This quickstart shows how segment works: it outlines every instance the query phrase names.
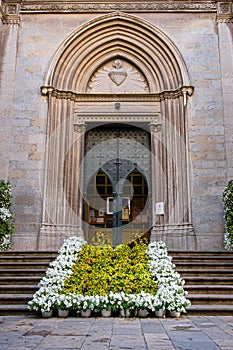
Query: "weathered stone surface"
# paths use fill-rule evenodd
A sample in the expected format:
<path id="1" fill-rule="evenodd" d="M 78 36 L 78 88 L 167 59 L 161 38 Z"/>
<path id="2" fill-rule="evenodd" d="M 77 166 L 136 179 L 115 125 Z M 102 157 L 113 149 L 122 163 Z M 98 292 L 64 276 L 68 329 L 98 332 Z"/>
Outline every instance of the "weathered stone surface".
<path id="1" fill-rule="evenodd" d="M 52 122 L 47 120 L 48 106 L 48 97 L 40 95 L 40 87 L 50 81 L 45 79 L 49 66 L 51 73 L 54 68 L 49 65 L 57 51 L 65 47 L 67 38 L 75 31 L 93 21 L 104 12 L 106 16 L 111 16 L 115 9 L 124 6 L 136 20 L 147 21 L 150 27 L 158 28 L 163 34 L 164 48 L 167 44 L 166 36 L 171 40 L 183 58 L 189 74 L 190 85 L 194 86 L 194 94 L 188 97 L 186 114 L 188 158 L 190 162 L 190 194 L 192 218 L 198 241 L 198 246 L 204 249 L 221 249 L 224 231 L 223 210 L 221 198 L 223 188 L 233 176 L 233 120 L 232 116 L 233 102 L 232 96 L 233 76 L 233 53 L 232 24 L 228 22 L 231 15 L 229 8 L 225 14 L 222 8 L 217 8 L 217 4 L 206 1 L 196 4 L 173 0 L 166 5 L 155 2 L 153 9 L 148 4 L 130 3 L 126 5 L 120 0 L 109 9 L 109 4 L 90 5 L 80 7 L 76 4 L 72 5 L 62 4 L 56 9 L 50 4 L 46 5 L 38 0 L 37 5 L 24 3 L 20 15 L 20 28 L 18 24 L 18 9 L 13 22 L 12 17 L 7 17 L 7 23 L 3 24 L 3 17 L 0 17 L 1 48 L 0 53 L 0 109 L 1 120 L 0 131 L 0 177 L 8 180 L 13 184 L 14 204 L 13 211 L 16 219 L 15 226 L 14 249 L 21 247 L 21 237 L 28 234 L 27 249 L 35 248 L 41 224 L 46 152 L 47 133 L 52 123 L 52 127 L 60 123 L 57 118 L 69 113 L 67 106 L 57 107 Z M 62 241 L 62 236 L 56 236 L 57 232 L 54 236 L 42 243 L 44 249 L 57 248 L 56 241 Z M 72 136 L 72 131 L 68 129 L 62 143 L 56 149 L 62 160 L 62 153 Z M 170 189 L 178 184 L 179 175 L 163 186 Z M 108 58 L 109 63 L 116 53 L 123 54 L 117 48 Z M 100 70 L 90 64 L 91 76 Z M 140 68 L 139 59 L 133 58 L 133 64 Z M 64 171 L 58 160 L 54 167 L 61 169 L 60 174 Z M 46 14 L 38 14 L 37 10 L 41 5 Z M 73 76 L 67 83 L 67 90 L 71 89 Z M 164 164 L 165 173 L 172 170 L 168 164 Z M 61 190 L 61 181 L 53 191 Z M 98 58 L 99 53 L 93 51 L 93 57 Z M 163 141 L 169 136 L 163 134 Z M 59 204 L 64 200 L 59 197 Z M 148 78 L 150 69 L 148 62 Z M 162 171 L 160 176 L 165 178 Z M 61 10 L 64 5 L 65 11 Z M 140 10 L 143 5 L 144 11 Z M 74 159 L 69 159 L 75 163 Z"/>

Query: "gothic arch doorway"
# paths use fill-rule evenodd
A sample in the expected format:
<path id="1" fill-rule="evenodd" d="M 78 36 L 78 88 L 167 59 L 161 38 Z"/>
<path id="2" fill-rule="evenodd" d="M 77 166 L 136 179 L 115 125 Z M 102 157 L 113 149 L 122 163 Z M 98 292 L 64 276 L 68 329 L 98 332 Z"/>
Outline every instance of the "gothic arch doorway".
<path id="1" fill-rule="evenodd" d="M 94 126 L 115 123 L 127 124 L 132 126 L 146 125 L 150 135 L 150 153 L 151 157 L 149 182 L 143 167 L 137 168 L 146 179 L 148 186 L 148 197 L 152 199 L 150 203 L 151 221 L 151 239 L 164 239 L 172 249 L 192 247 L 193 231 L 190 201 L 188 143 L 187 134 L 187 109 L 188 97 L 192 95 L 193 89 L 189 84 L 189 78 L 186 66 L 181 54 L 175 45 L 162 31 L 146 21 L 138 17 L 120 13 L 114 13 L 98 17 L 78 28 L 60 45 L 50 65 L 45 83 L 41 90 L 48 103 L 48 114 L 43 205 L 43 218 L 38 240 L 40 249 L 57 249 L 66 237 L 72 235 L 83 235 L 83 192 L 84 184 L 83 166 L 85 155 L 85 142 L 86 132 Z M 164 205 L 164 215 L 157 215 L 155 208 L 161 201 Z M 102 166 L 87 173 L 96 174 Z M 103 163 L 117 158 L 115 156 Z M 121 160 L 128 159 L 122 156 Z"/>
<path id="2" fill-rule="evenodd" d="M 150 134 L 145 130 L 134 126 L 114 124 L 92 129 L 86 134 L 85 149 L 84 192 L 85 190 L 84 206 L 85 236 L 88 242 L 91 242 L 97 231 L 103 232 L 114 246 L 130 241 L 133 235 L 143 235 L 150 230 L 152 224 L 150 220 L 151 196 L 151 165 L 150 142 Z M 91 173 L 91 178 L 87 175 Z"/>

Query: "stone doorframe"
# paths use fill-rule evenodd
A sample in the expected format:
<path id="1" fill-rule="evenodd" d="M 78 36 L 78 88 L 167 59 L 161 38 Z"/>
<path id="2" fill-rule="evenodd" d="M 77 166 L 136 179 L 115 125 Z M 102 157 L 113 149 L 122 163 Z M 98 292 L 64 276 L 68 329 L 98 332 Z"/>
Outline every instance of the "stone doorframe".
<path id="1" fill-rule="evenodd" d="M 152 194 L 152 203 L 164 202 L 164 215 L 156 215 L 155 206 L 153 210 L 153 224 L 151 232 L 151 240 L 165 239 L 169 248 L 180 249 L 195 248 L 193 225 L 191 217 L 187 128 L 187 100 L 193 93 L 193 87 L 189 86 L 187 70 L 181 55 L 170 40 L 160 31 L 149 23 L 136 17 L 123 14 L 110 14 L 99 17 L 80 28 L 65 41 L 65 45 L 61 45 L 50 66 L 45 86 L 41 88 L 41 94 L 47 98 L 48 106 L 48 116 L 42 224 L 38 238 L 38 249 L 57 249 L 66 237 L 73 235 L 83 235 L 82 226 L 82 162 L 84 158 L 84 138 L 86 127 L 91 123 L 114 123 L 148 125 L 151 134 Z M 120 75 L 124 75 L 119 59 L 125 63 L 129 72 L 133 72 L 140 92 L 130 91 L 131 83 L 123 91 L 123 83 L 112 77 L 108 67 L 108 77 L 117 92 L 105 91 L 95 92 L 96 79 L 104 88 L 105 80 L 101 81 L 104 71 L 104 64 L 113 66 Z M 163 57 L 157 56 L 157 51 L 159 46 Z M 113 35 L 116 42 L 114 47 L 112 43 Z M 124 42 L 129 36 L 128 47 Z M 96 34 L 99 39 L 98 48 L 96 42 Z M 119 62 L 116 66 L 110 62 Z M 150 50 L 147 43 L 151 43 Z"/>

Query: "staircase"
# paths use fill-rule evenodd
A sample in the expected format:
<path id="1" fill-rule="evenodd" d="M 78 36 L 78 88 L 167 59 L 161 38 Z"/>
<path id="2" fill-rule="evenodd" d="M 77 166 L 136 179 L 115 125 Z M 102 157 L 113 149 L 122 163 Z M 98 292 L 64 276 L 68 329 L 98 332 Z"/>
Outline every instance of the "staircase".
<path id="1" fill-rule="evenodd" d="M 57 252 L 50 252 L 34 251 L 28 252 L 15 251 L 11 252 L 1 252 L 0 255 L 0 315 L 25 315 L 33 313 L 27 308 L 27 302 L 32 299 L 33 295 L 38 288 L 38 283 L 45 274 L 46 269 L 49 267 L 49 263 L 55 259 L 57 255 Z"/>
<path id="2" fill-rule="evenodd" d="M 188 311 L 188 315 L 233 315 L 233 252 L 219 251 L 221 252 L 201 252 L 192 251 L 188 252 L 170 252 L 177 270 L 185 281 L 186 282 L 184 288 L 189 293 L 188 297 L 192 304 Z"/>
<path id="3" fill-rule="evenodd" d="M 189 294 L 188 296 L 192 304 L 188 311 L 188 315 L 233 315 L 233 252 L 177 252 L 170 252 L 176 267 L 176 269 L 186 281 L 185 288 Z M 29 252 L 0 252 L 0 315 L 22 315 L 33 314 L 27 307 L 27 303 L 38 288 L 38 283 L 45 274 L 50 262 L 56 258 L 58 252 L 43 252 L 39 251 Z"/>

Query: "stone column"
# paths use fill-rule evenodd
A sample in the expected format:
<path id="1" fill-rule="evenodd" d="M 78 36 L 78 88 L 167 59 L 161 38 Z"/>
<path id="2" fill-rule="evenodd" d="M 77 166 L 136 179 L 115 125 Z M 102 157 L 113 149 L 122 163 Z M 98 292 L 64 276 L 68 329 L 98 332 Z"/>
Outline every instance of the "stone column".
<path id="1" fill-rule="evenodd" d="M 233 34 L 233 6 L 232 1 L 225 1 L 223 2 L 218 2 L 217 15 L 217 22 L 219 42 L 219 48 L 220 66 L 222 86 L 223 109 L 225 132 L 225 147 L 226 151 L 227 171 L 227 177 L 226 182 L 233 178 L 233 136 L 233 123 L 232 119 L 233 101 Z"/>
<path id="2" fill-rule="evenodd" d="M 167 92 L 161 96 L 162 134 L 158 132 L 157 128 L 152 126 L 152 151 L 155 155 L 154 164 L 152 170 L 153 177 L 152 181 L 155 185 L 153 201 L 160 201 L 164 202 L 164 215 L 159 216 L 159 221 L 155 216 L 152 234 L 152 240 L 161 239 L 165 241 L 170 249 L 187 249 L 188 246 L 195 249 L 195 239 L 193 227 L 191 220 L 190 208 L 189 187 L 188 156 L 186 132 L 186 114 L 185 116 L 187 94 L 192 94 L 192 88 L 187 88 L 178 89 L 175 94 L 172 92 Z"/>
<path id="3" fill-rule="evenodd" d="M 152 231 L 151 233 L 153 237 L 152 241 L 153 240 L 161 240 L 161 233 L 156 229 L 156 225 L 163 225 L 164 221 L 164 216 L 157 216 L 155 208 L 157 202 L 164 202 L 164 180 L 166 183 L 166 177 L 164 176 L 163 169 L 162 141 L 161 139 L 162 135 L 161 122 L 157 120 L 153 120 L 150 124 L 151 140 L 151 170 L 152 192 L 152 199 L 151 197 L 152 205 Z"/>
<path id="4" fill-rule="evenodd" d="M 1 108 L 0 117 L 1 121 L 0 130 L 0 152 L 1 156 L 0 165 L 0 178 L 9 179 L 11 175 L 9 172 L 9 157 L 11 141 L 11 129 L 12 119 L 14 115 L 14 105 L 15 83 L 15 78 L 17 54 L 18 36 L 18 32 L 20 23 L 19 10 L 19 5 L 16 0 L 14 4 L 2 4 L 0 7 L 0 19 L 1 23 L 0 30 L 0 65 L 1 69 L 0 80 L 0 104 Z"/>
<path id="5" fill-rule="evenodd" d="M 84 125 L 74 125 L 74 100 L 61 98 L 52 87 L 42 87 L 42 94 L 48 97 L 48 113 L 47 136 L 45 167 L 44 196 L 43 203 L 43 214 L 42 223 L 38 239 L 38 249 L 58 249 L 61 245 L 66 237 L 74 235 L 83 235 L 82 228 L 82 194 L 80 190 L 82 187 L 82 179 L 80 167 L 83 158 L 84 146 Z"/>
<path id="6" fill-rule="evenodd" d="M 74 196 L 73 200 L 74 202 L 75 199 L 76 203 L 73 203 L 73 208 L 76 204 L 77 207 L 78 221 L 79 228 L 82 229 L 83 206 L 84 174 L 84 167 L 85 135 L 86 127 L 85 123 L 81 120 L 74 124 L 74 132 L 77 133 L 76 137 L 75 137 L 77 141 L 76 142 L 75 147 L 76 151 L 74 153 L 76 154 L 75 159 L 74 170 L 72 171 L 76 174 L 77 178 L 76 180 L 77 184 L 74 190 L 74 191 L 78 194 Z M 76 200 L 77 197 L 77 202 Z"/>

